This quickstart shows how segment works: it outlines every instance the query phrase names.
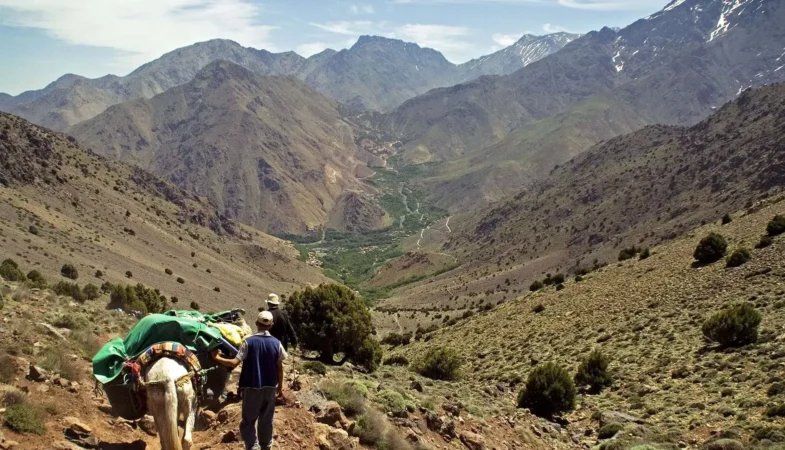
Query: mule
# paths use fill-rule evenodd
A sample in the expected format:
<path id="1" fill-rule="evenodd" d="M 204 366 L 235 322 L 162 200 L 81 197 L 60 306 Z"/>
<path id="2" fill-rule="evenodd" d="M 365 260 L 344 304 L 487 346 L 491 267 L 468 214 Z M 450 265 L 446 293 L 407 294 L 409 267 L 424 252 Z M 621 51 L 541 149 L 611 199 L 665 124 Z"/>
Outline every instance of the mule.
<path id="1" fill-rule="evenodd" d="M 192 383 L 189 379 L 181 383 L 176 383 L 189 373 L 188 367 L 177 359 L 162 357 L 148 367 L 145 374 L 148 410 L 153 416 L 161 445 L 161 450 L 190 450 L 193 442 L 192 435 L 195 423 L 197 410 L 197 396 Z M 181 414 L 184 419 L 184 433 L 181 440 L 179 436 L 178 419 Z"/>

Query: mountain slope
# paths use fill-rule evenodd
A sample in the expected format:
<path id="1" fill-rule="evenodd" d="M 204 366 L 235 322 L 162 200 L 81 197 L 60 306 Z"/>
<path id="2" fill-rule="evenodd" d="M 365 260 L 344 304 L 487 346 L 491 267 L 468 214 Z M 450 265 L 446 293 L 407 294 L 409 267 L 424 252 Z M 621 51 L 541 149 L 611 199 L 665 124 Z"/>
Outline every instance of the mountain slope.
<path id="1" fill-rule="evenodd" d="M 596 95 L 614 97 L 613 101 L 629 106 L 643 123 L 683 124 L 696 122 L 746 88 L 784 79 L 782 55 L 785 42 L 780 25 L 785 19 L 785 5 L 776 0 L 739 0 L 733 9 L 721 0 L 687 0 L 674 2 L 659 13 L 635 23 L 617 32 L 608 28 L 588 34 L 571 42 L 560 51 L 507 76 L 480 79 L 450 88 L 435 90 L 406 102 L 383 119 L 383 126 L 405 139 L 406 159 L 413 162 L 454 159 L 472 151 L 480 151 L 506 137 L 511 131 L 529 123 L 568 111 L 578 103 Z M 718 28 L 717 23 L 729 23 Z"/>
<path id="2" fill-rule="evenodd" d="M 208 309 L 243 307 L 254 311 L 259 303 L 260 292 L 288 290 L 325 280 L 321 273 L 297 260 L 299 254 L 290 244 L 228 220 L 209 203 L 141 169 L 110 161 L 80 148 L 72 138 L 36 126 L 18 117 L 0 113 L 0 232 L 5 257 L 11 257 L 28 270 L 37 269 L 53 284 L 60 280 L 60 267 L 67 262 L 73 264 L 79 272 L 78 283 L 100 285 L 104 282 L 131 284 L 141 283 L 160 290 L 163 295 L 179 298 L 179 307 L 185 308 L 193 301 Z M 93 276 L 100 269 L 101 277 Z"/>
<path id="3" fill-rule="evenodd" d="M 342 121 L 335 103 L 291 78 L 263 77 L 230 62 L 218 61 L 207 66 L 189 83 L 169 90 L 149 100 L 141 99 L 114 106 L 98 116 L 72 128 L 69 132 L 98 153 L 141 166 L 169 179 L 182 187 L 209 198 L 224 214 L 271 233 L 304 233 L 309 229 L 324 224 L 337 199 L 347 188 L 359 186 L 354 172 L 362 165 L 354 158 L 355 149 L 352 128 Z"/>
<path id="4" fill-rule="evenodd" d="M 581 35 L 562 32 L 539 36 L 526 34 L 513 44 L 494 53 L 460 64 L 458 67 L 461 72 L 461 82 L 469 81 L 484 75 L 505 75 L 513 72 L 558 51 L 573 40 L 577 39 Z"/>
<path id="5" fill-rule="evenodd" d="M 653 126 L 602 143 L 555 169 L 543 180 L 527 191 L 479 211 L 453 216 L 447 233 L 431 234 L 421 244 L 430 251 L 451 254 L 464 264 L 461 268 L 424 283 L 400 290 L 386 304 L 402 306 L 416 302 L 430 305 L 459 304 L 483 293 L 485 301 L 496 302 L 516 292 L 525 292 L 532 281 L 549 273 L 574 271 L 604 262 L 614 261 L 622 248 L 651 245 L 672 239 L 703 223 L 717 220 L 724 214 L 750 206 L 758 199 L 781 191 L 785 185 L 785 138 L 780 131 L 785 123 L 785 83 L 745 92 L 707 119 L 691 127 Z M 447 301 L 457 295 L 459 300 Z"/>

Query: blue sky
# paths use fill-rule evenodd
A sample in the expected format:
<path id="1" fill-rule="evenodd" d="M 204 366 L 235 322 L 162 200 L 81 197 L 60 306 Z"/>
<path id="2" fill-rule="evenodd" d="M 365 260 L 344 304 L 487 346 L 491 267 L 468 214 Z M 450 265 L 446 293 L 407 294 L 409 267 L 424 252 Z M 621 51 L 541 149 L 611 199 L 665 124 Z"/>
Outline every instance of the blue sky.
<path id="1" fill-rule="evenodd" d="M 16 95 L 25 90 L 41 88 L 67 72 L 95 78 L 107 74 L 125 75 L 138 66 L 176 48 L 214 38 L 232 39 L 243 45 L 273 51 L 294 50 L 306 57 L 327 47 L 337 49 L 350 47 L 361 34 L 373 34 L 402 39 L 439 50 L 452 62 L 459 63 L 494 51 L 514 42 L 521 33 L 543 34 L 563 30 L 581 33 L 607 26 L 625 26 L 664 7 L 669 0 L 377 0 L 357 1 L 299 0 L 277 1 L 247 0 L 0 0 L 0 59 L 4 62 L 0 74 L 0 91 Z"/>

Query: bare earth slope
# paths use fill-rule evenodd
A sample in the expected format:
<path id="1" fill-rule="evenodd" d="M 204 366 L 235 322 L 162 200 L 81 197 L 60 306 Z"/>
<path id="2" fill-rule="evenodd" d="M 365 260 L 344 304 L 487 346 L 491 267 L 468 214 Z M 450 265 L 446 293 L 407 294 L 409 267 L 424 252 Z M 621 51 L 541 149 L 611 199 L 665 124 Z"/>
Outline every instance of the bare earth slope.
<path id="1" fill-rule="evenodd" d="M 342 120 L 335 103 L 294 79 L 262 76 L 229 62 L 217 61 L 204 68 L 193 81 L 172 89 L 149 100 L 137 100 L 114 106 L 93 119 L 73 127 L 69 132 L 98 153 L 140 166 L 169 179 L 184 188 L 209 198 L 224 214 L 271 233 L 303 233 L 326 222 L 337 198 L 349 187 L 359 187 L 355 172 L 362 164 L 354 158 L 355 147 L 352 128 Z"/>
<path id="2" fill-rule="evenodd" d="M 140 169 L 109 161 L 83 150 L 65 136 L 33 125 L 17 117 L 0 113 L 0 240 L 5 257 L 11 257 L 28 270 L 37 269 L 53 284 L 58 280 L 61 266 L 66 263 L 74 264 L 79 273 L 78 283 L 101 285 L 104 281 L 135 284 L 139 282 L 158 289 L 168 297 L 177 297 L 184 308 L 194 301 L 206 308 L 241 307 L 254 311 L 268 291 L 287 291 L 307 283 L 318 283 L 325 279 L 318 271 L 297 260 L 298 252 L 287 243 L 230 221 L 207 202 Z M 101 277 L 94 277 L 97 271 L 103 272 Z"/>

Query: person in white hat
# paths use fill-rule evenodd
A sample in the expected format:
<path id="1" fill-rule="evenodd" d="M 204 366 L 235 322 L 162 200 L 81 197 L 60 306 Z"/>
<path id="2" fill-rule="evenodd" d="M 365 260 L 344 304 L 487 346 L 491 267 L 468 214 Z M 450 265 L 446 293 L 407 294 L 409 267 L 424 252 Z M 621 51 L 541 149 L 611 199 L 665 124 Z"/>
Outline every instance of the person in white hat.
<path id="1" fill-rule="evenodd" d="M 288 350 L 290 345 L 296 349 L 298 342 L 295 331 L 287 314 L 280 307 L 280 297 L 276 294 L 272 293 L 268 295 L 267 304 L 268 311 L 272 314 L 274 321 L 272 328 L 270 330 L 270 334 L 280 340 L 285 350 Z"/>
<path id="2" fill-rule="evenodd" d="M 266 450 L 272 448 L 273 434 L 273 424 L 276 401 L 276 396 L 282 397 L 284 377 L 283 362 L 288 356 L 281 342 L 269 333 L 274 324 L 274 317 L 268 310 L 258 313 L 256 324 L 258 332 L 244 341 L 236 357 L 231 359 L 224 358 L 218 349 L 211 354 L 217 362 L 233 369 L 242 363 L 239 385 L 239 389 L 242 393 L 242 419 L 240 425 L 240 432 L 247 450 Z"/>

